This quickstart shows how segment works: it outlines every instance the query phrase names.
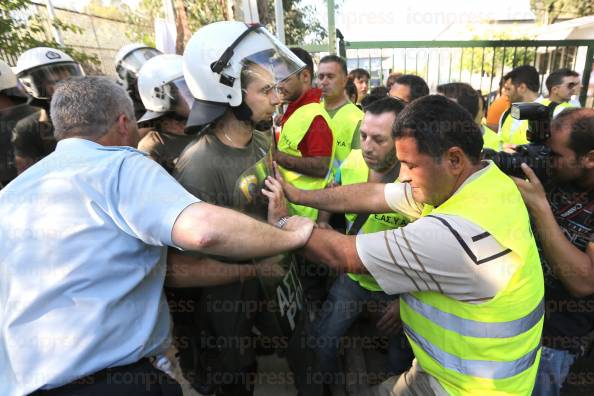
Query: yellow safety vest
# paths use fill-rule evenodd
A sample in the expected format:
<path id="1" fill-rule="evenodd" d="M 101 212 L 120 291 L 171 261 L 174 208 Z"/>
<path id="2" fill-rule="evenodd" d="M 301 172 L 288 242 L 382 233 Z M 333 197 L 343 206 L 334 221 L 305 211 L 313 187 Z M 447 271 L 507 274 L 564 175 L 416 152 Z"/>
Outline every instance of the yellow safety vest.
<path id="1" fill-rule="evenodd" d="M 481 304 L 473 304 L 459 301 L 434 291 L 417 292 L 405 294 L 400 297 L 401 316 L 406 334 L 421 368 L 435 378 L 450 395 L 486 396 L 501 395 L 530 395 L 534 385 L 540 357 L 544 308 L 543 303 L 544 289 L 543 276 L 537 249 L 530 228 L 528 213 L 521 196 L 514 182 L 496 167 L 492 165 L 485 173 L 469 183 L 429 214 L 445 214 L 461 216 L 480 226 L 513 254 L 510 259 L 515 260 L 516 269 L 507 285 L 490 300 Z"/>
<path id="2" fill-rule="evenodd" d="M 571 103 L 567 102 L 561 102 L 556 106 L 554 111 L 553 114 L 553 118 L 557 117 L 562 111 L 568 108 L 572 108 L 577 107 Z M 550 105 L 553 102 L 548 98 L 540 98 L 536 101 L 546 106 Z"/>
<path id="3" fill-rule="evenodd" d="M 508 144 L 520 145 L 529 143 L 527 139 L 528 121 L 526 120 L 517 120 L 511 116 L 511 109 L 507 109 L 502 115 L 498 134 L 501 145 Z"/>
<path id="4" fill-rule="evenodd" d="M 499 135 L 494 131 L 487 126 L 483 124 L 481 127 L 483 134 L 483 142 L 484 140 L 483 148 L 492 149 L 492 150 L 501 151 L 502 147 Z"/>
<path id="5" fill-rule="evenodd" d="M 332 121 L 321 103 L 311 103 L 302 106 L 295 110 L 295 111 L 284 124 L 279 136 L 278 149 L 279 151 L 295 157 L 303 157 L 298 148 L 299 144 L 307 132 L 315 117 L 322 116 L 330 126 Z M 324 178 L 319 178 L 307 176 L 300 173 L 288 170 L 282 167 L 278 167 L 285 181 L 300 189 L 309 190 L 313 190 L 325 188 L 332 172 L 328 172 L 328 175 Z M 310 207 L 289 203 L 289 210 L 292 215 L 299 215 L 310 218 L 315 221 L 318 215 L 318 210 Z M 334 138 L 333 141 L 330 168 L 334 159 L 336 144 Z"/>
<path id="6" fill-rule="evenodd" d="M 517 120 L 510 116 L 511 109 L 509 109 L 505 112 L 504 112 L 501 119 L 503 123 L 500 122 L 499 137 L 503 145 L 504 144 L 509 144 L 520 145 L 529 143 L 526 136 L 528 129 L 528 120 Z M 567 102 L 559 103 L 553 112 L 553 118 L 557 117 L 565 108 L 575 107 L 571 103 Z M 547 98 L 538 98 L 535 102 L 540 103 L 546 106 L 550 105 L 551 100 Z"/>
<path id="7" fill-rule="evenodd" d="M 358 132 L 359 127 L 364 115 L 363 111 L 356 106 L 356 105 L 349 101 L 335 112 L 329 111 L 331 118 L 331 127 L 336 144 L 336 151 L 333 166 L 334 169 L 338 169 L 343 161 L 345 161 L 352 149 L 351 143 L 352 143 L 354 134 Z"/>
<path id="8" fill-rule="evenodd" d="M 368 181 L 369 169 L 365 162 L 360 149 L 352 150 L 350 154 L 342 164 L 340 168 L 341 172 L 341 184 L 346 185 L 360 183 L 364 183 Z M 358 232 L 365 234 L 398 228 L 403 226 L 409 223 L 409 219 L 404 215 L 397 213 L 384 213 L 380 214 L 371 214 Z M 383 290 L 371 275 L 349 273 L 347 275 L 365 289 L 376 292 Z M 345 214 L 347 225 L 347 230 L 351 228 L 357 216 L 356 214 Z"/>

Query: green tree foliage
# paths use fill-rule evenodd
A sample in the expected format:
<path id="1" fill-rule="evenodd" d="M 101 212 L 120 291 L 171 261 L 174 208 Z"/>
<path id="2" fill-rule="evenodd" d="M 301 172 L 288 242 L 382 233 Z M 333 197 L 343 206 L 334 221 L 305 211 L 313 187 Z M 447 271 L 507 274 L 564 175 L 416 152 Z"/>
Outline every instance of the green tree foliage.
<path id="1" fill-rule="evenodd" d="M 467 70 L 474 74 L 482 73 L 483 76 L 491 76 L 500 75 L 502 68 L 507 71 L 516 66 L 527 64 L 533 64 L 536 57 L 536 52 L 534 47 L 520 48 L 505 48 L 501 47 L 497 48 L 478 48 L 464 48 L 462 55 L 462 69 Z M 488 40 L 508 40 L 512 39 L 506 33 L 493 34 Z M 471 40 L 476 41 L 478 46 L 480 42 L 486 38 L 475 35 Z M 515 39 L 524 39 L 522 38 L 512 37 Z"/>
<path id="2" fill-rule="evenodd" d="M 555 23 L 559 18 L 566 18 L 570 19 L 594 14 L 594 0 L 530 0 L 530 6 L 536 17 L 538 23 L 546 25 Z"/>
<path id="3" fill-rule="evenodd" d="M 303 6 L 300 0 L 283 0 L 283 4 L 285 23 L 285 35 L 288 44 L 302 44 L 307 39 L 313 43 L 321 43 L 327 36 L 327 30 L 316 20 L 315 9 L 309 5 Z M 155 18 L 163 18 L 163 0 L 140 0 L 138 7 L 134 10 L 123 4 L 117 6 L 122 11 L 122 16 L 130 23 L 131 27 L 129 34 L 129 38 L 134 41 L 140 41 L 150 45 L 154 45 L 154 34 L 151 29 L 146 29 L 147 26 L 151 27 Z M 225 1 L 216 0 L 183 0 L 188 18 L 188 26 L 191 31 L 195 31 L 205 25 L 217 21 L 225 20 Z M 258 6 L 261 23 L 265 25 L 273 32 L 275 31 L 274 6 L 274 0 L 260 0 Z"/>
<path id="4" fill-rule="evenodd" d="M 68 46 L 62 47 L 56 42 L 51 33 L 44 17 L 38 14 L 29 11 L 34 5 L 31 0 L 10 0 L 8 1 L 0 1 L 0 48 L 7 61 L 14 63 L 20 54 L 31 48 L 42 46 L 58 48 L 67 53 L 79 62 L 92 66 L 98 64 L 99 60 L 96 56 L 87 54 Z M 57 19 L 53 21 L 53 26 L 64 32 L 82 33 L 82 29 L 75 25 L 62 22 Z"/>
<path id="5" fill-rule="evenodd" d="M 287 45 L 320 44 L 329 36 L 327 30 L 317 19 L 315 8 L 310 5 L 302 5 L 300 0 L 283 0 L 283 4 L 285 28 L 285 37 Z M 261 15 L 261 22 L 267 26 L 273 33 L 276 29 L 274 9 L 274 0 L 268 0 L 268 10 L 272 10 L 263 19 Z"/>

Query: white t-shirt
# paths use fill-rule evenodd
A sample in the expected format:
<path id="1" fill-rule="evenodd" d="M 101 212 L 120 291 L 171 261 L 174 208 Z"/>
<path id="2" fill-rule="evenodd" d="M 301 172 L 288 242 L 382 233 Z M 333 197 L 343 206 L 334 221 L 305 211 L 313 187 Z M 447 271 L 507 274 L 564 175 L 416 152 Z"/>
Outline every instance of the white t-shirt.
<path id="1" fill-rule="evenodd" d="M 464 218 L 454 215 L 435 214 L 419 218 L 423 207 L 413 200 L 411 186 L 407 183 L 386 184 L 385 191 L 386 200 L 392 209 L 417 220 L 401 228 L 375 233 L 358 235 L 356 242 L 357 252 L 365 267 L 387 294 L 395 294 L 419 291 L 436 291 L 458 300 L 478 304 L 489 300 L 507 284 L 517 267 L 517 256 L 499 243 L 487 232 L 478 225 Z M 490 164 L 470 176 L 461 187 L 483 174 L 494 163 Z"/>

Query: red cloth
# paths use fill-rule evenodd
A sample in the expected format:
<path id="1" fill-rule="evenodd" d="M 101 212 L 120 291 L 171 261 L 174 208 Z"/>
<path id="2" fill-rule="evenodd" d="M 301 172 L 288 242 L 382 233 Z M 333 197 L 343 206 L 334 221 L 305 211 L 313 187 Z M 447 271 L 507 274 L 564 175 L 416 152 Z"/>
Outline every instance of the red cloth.
<path id="1" fill-rule="evenodd" d="M 322 116 L 315 117 L 301 142 L 299 143 L 298 148 L 303 157 L 315 157 L 319 156 L 326 157 L 330 157 L 332 153 L 333 137 L 330 127 Z M 304 93 L 300 98 L 293 102 L 289 103 L 281 121 L 281 128 L 290 116 L 299 108 L 304 105 L 312 103 L 319 103 L 321 98 L 321 90 L 317 88 L 312 88 Z"/>

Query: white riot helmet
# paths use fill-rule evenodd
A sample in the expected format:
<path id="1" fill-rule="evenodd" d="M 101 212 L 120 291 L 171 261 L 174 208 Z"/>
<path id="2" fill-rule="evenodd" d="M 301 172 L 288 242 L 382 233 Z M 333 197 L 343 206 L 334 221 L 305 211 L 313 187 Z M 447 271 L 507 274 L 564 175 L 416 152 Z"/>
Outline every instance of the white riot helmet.
<path id="1" fill-rule="evenodd" d="M 4 90 L 16 88 L 17 84 L 17 79 L 15 74 L 12 70 L 10 66 L 6 63 L 0 59 L 0 91 L 4 91 Z"/>
<path id="2" fill-rule="evenodd" d="M 182 60 L 182 55 L 157 55 L 146 62 L 139 71 L 138 78 L 138 89 L 140 97 L 144 106 L 147 111 L 138 121 L 140 123 L 158 118 L 169 112 L 174 116 L 184 119 L 188 117 L 194 99 L 187 86 L 183 75 Z"/>
<path id="3" fill-rule="evenodd" d="M 50 99 L 53 93 L 55 84 L 71 77 L 84 75 L 84 72 L 80 64 L 76 62 L 68 55 L 60 50 L 47 47 L 37 47 L 26 51 L 19 57 L 15 69 L 17 77 L 27 92 L 36 99 L 42 99 L 46 100 Z"/>
<path id="4" fill-rule="evenodd" d="M 116 72 L 120 79 L 120 81 L 126 90 L 130 90 L 135 88 L 136 80 L 141 67 L 150 59 L 155 56 L 161 54 L 161 51 L 144 44 L 136 43 L 126 45 L 117 52 L 115 59 Z"/>
<path id="5" fill-rule="evenodd" d="M 243 104 L 241 74 L 245 67 L 257 66 L 271 74 L 273 83 L 276 84 L 301 70 L 305 65 L 298 57 L 260 25 L 250 25 L 235 21 L 225 21 L 209 24 L 199 29 L 188 42 L 183 57 L 184 75 L 188 86 L 195 99 L 187 124 L 188 128 L 208 124 L 221 116 L 228 107 L 238 107 Z"/>

